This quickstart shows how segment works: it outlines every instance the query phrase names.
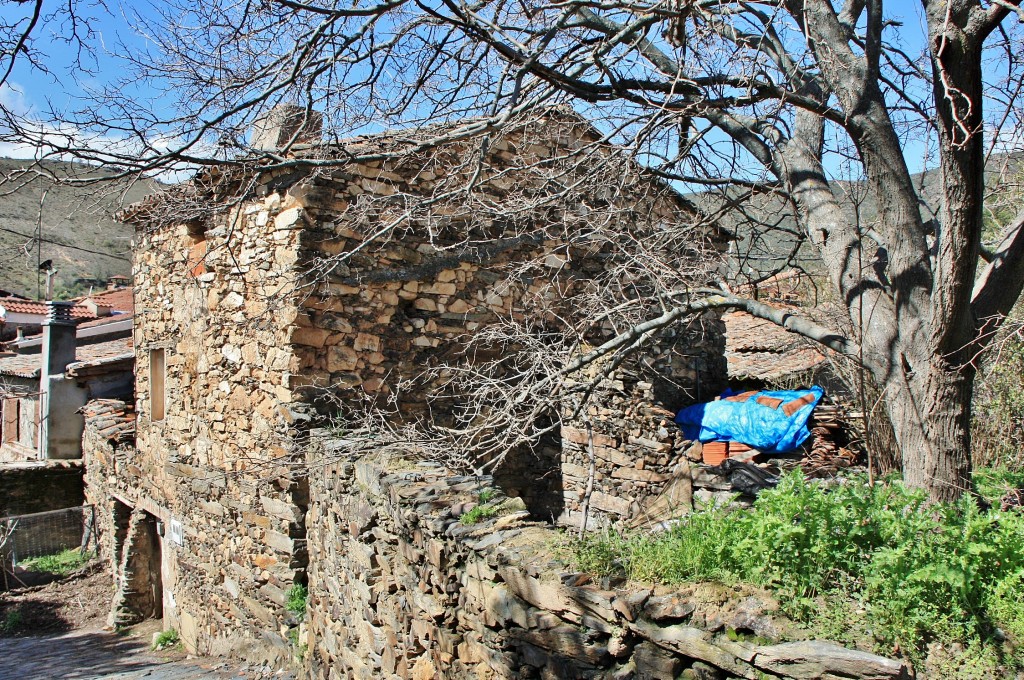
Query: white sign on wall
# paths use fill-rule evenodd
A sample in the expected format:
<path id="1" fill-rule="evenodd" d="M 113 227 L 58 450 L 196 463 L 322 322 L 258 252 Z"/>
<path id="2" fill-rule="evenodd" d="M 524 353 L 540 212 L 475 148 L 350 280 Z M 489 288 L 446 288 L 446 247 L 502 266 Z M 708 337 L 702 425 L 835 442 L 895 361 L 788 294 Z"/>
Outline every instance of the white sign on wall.
<path id="1" fill-rule="evenodd" d="M 184 542 L 184 534 L 183 527 L 180 521 L 172 518 L 169 523 L 169 528 L 168 537 L 171 542 L 179 546 L 183 546 Z"/>

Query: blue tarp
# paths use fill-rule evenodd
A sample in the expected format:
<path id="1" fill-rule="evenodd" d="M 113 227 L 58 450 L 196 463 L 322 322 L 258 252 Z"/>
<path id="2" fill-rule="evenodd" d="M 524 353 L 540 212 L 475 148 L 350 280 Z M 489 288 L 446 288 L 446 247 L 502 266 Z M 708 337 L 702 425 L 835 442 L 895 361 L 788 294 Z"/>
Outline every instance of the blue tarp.
<path id="1" fill-rule="evenodd" d="M 784 453 L 795 450 L 810 436 L 806 422 L 824 393 L 821 387 L 814 386 L 807 390 L 783 390 L 736 393 L 728 389 L 719 400 L 687 407 L 677 414 L 676 421 L 689 439 L 697 439 L 702 442 L 717 441 L 733 441 L 745 444 L 766 453 Z"/>

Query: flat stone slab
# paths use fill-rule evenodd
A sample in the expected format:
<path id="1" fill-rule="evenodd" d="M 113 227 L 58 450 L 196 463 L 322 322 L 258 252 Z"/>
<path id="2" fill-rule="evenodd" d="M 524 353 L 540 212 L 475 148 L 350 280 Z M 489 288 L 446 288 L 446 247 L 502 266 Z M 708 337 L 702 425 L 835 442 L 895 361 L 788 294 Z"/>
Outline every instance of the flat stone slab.
<path id="1" fill-rule="evenodd" d="M 912 677 L 906 665 L 899 661 L 860 651 L 849 649 L 827 641 L 801 641 L 756 648 L 753 662 L 756 667 L 791 678 L 810 679 L 824 678 L 830 680 L 846 679 L 869 680 L 908 680 Z"/>

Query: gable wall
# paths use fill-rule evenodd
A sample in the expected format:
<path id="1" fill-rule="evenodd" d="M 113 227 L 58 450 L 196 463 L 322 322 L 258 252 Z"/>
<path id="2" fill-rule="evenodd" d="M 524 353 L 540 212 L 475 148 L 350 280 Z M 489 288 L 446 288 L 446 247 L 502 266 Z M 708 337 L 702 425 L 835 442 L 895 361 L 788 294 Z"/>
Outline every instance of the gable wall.
<path id="1" fill-rule="evenodd" d="M 607 187 L 591 180 L 587 192 L 562 194 L 566 179 L 586 183 L 579 168 L 558 167 L 553 155 L 580 142 L 556 129 L 494 142 L 489 167 L 479 174 L 464 146 L 395 166 L 372 162 L 323 173 L 268 173 L 239 207 L 217 211 L 201 228 L 182 225 L 140 234 L 135 263 L 137 447 L 110 447 L 96 438 L 88 494 L 107 509 L 100 521 L 113 533 L 118 525 L 113 497 L 184 529 L 182 545 L 162 537 L 165 618 L 191 649 L 213 653 L 259 646 L 267 655 L 287 655 L 286 632 L 295 622 L 283 608 L 289 587 L 305 580 L 307 488 L 304 470 L 294 465 L 313 408 L 326 409 L 397 398 L 399 419 L 428 413 L 442 422 L 448 416 L 426 397 L 437 383 L 416 381 L 424 368 L 460 356 L 467 337 L 506 317 L 537 318 L 540 328 L 551 319 L 591 313 L 577 308 L 579 297 L 616 262 L 608 256 L 618 244 L 585 235 L 595 215 L 624 233 L 653 233 L 659 221 L 686 218 L 664 188 L 625 173 Z M 662 411 L 638 412 L 647 404 L 694 398 L 698 381 L 708 390 L 720 370 L 705 354 L 719 351 L 714 316 L 653 346 L 643 361 L 624 363 L 602 387 L 601 405 L 584 416 L 599 437 L 594 479 L 585 474 L 589 452 L 583 422 L 568 420 L 538 451 L 511 456 L 499 472 L 502 486 L 547 517 L 576 521 L 587 497 L 594 515 L 631 517 L 642 499 L 658 491 L 682 444 L 663 424 Z M 150 369 L 152 352 L 163 351 L 165 416 L 154 420 L 151 399 L 160 382 Z M 442 198 L 451 186 L 465 183 L 466 172 L 482 177 L 478 192 Z M 386 245 L 367 245 L 367 238 L 393 223 Z M 515 346 L 496 347 L 476 353 L 477 360 L 515 351 Z M 410 209 L 409 196 L 434 197 L 429 209 Z M 599 329 L 588 342 L 600 342 L 608 333 Z"/>

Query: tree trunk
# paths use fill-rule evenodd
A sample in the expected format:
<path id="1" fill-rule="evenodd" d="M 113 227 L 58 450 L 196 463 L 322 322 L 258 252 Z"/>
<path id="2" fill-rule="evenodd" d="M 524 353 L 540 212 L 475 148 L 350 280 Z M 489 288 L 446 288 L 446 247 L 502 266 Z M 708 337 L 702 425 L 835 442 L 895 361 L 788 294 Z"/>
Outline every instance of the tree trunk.
<path id="1" fill-rule="evenodd" d="M 970 405 L 975 371 L 969 366 L 958 368 L 940 359 L 933 359 L 927 371 L 909 377 L 900 372 L 886 383 L 887 408 L 902 456 L 903 479 L 908 486 L 927 490 L 932 501 L 952 501 L 971 490 L 970 423 Z"/>

